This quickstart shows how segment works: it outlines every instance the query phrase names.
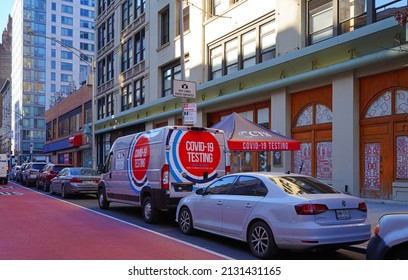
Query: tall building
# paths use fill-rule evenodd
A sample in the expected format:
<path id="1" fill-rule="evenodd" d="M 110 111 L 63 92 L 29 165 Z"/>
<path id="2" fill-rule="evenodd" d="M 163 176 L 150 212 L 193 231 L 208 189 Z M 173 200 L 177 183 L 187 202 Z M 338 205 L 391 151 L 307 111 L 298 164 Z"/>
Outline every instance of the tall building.
<path id="1" fill-rule="evenodd" d="M 197 104 L 197 126 L 211 126 L 235 111 L 250 120 L 301 142 L 301 150 L 281 152 L 278 162 L 276 153 L 242 151 L 231 153 L 232 165 L 243 166 L 244 170 L 264 170 L 301 172 L 325 181 L 341 191 L 368 198 L 408 201 L 408 51 L 406 22 L 408 1 L 342 0 L 294 0 L 280 1 L 246 0 L 188 1 L 98 0 L 96 8 L 96 111 L 95 132 L 98 145 L 98 161 L 102 163 L 116 137 L 143 130 L 166 125 L 182 124 L 182 98 L 172 96 L 172 80 L 183 78 L 197 83 L 196 97 L 185 101 Z M 184 30 L 180 35 L 180 21 L 182 17 Z"/>
<path id="2" fill-rule="evenodd" d="M 10 155 L 11 151 L 11 132 L 12 132 L 10 115 L 11 111 L 11 88 L 10 84 L 11 76 L 11 58 L 12 36 L 12 19 L 9 15 L 8 19 L 7 26 L 2 33 L 2 42 L 0 45 L 0 106 L 0 153 L 6 153 Z"/>
<path id="3" fill-rule="evenodd" d="M 12 124 L 15 132 L 13 146 L 14 152 L 18 157 L 19 163 L 30 160 L 44 160 L 43 147 L 46 137 L 45 111 L 57 102 L 79 88 L 91 70 L 94 53 L 94 17 L 95 9 L 94 0 L 34 0 L 30 1 L 16 0 L 13 9 L 13 33 L 17 35 L 13 37 L 12 52 Z"/>

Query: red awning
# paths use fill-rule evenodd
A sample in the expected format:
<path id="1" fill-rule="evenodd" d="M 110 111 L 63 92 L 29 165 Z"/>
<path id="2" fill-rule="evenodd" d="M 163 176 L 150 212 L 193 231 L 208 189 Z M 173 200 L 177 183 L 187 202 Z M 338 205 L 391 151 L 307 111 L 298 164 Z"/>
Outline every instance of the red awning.
<path id="1" fill-rule="evenodd" d="M 77 136 L 73 136 L 68 139 L 69 145 L 72 146 L 77 146 L 77 147 L 82 145 L 82 136 L 80 135 L 75 135 Z"/>

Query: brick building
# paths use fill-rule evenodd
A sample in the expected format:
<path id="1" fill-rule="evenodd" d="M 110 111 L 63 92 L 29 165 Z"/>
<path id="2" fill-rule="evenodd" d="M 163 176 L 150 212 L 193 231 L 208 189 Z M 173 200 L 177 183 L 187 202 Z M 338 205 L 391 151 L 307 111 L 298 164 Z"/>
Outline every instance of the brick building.
<path id="1" fill-rule="evenodd" d="M 84 84 L 81 88 L 62 99 L 57 101 L 50 109 L 46 111 L 45 117 L 46 123 L 46 141 L 43 150 L 46 157 L 47 161 L 54 163 L 68 163 L 77 166 L 92 167 L 91 144 L 91 139 L 90 135 L 86 133 L 89 129 L 92 123 L 92 86 Z"/>

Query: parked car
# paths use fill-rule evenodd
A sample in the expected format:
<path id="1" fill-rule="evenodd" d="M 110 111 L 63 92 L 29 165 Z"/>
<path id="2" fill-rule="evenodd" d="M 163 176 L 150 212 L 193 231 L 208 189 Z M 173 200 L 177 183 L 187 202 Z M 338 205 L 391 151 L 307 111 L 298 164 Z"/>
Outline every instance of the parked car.
<path id="1" fill-rule="evenodd" d="M 64 168 L 69 167 L 73 167 L 72 165 L 68 164 L 58 164 L 48 163 L 41 169 L 37 177 L 36 185 L 37 189 L 42 189 L 48 192 L 49 190 L 50 182 L 56 175 L 59 172 Z"/>
<path id="2" fill-rule="evenodd" d="M 16 181 L 18 182 L 22 182 L 23 171 L 24 171 L 28 164 L 29 163 L 22 163 L 22 164 L 19 170 L 17 171 L 16 176 Z"/>
<path id="3" fill-rule="evenodd" d="M 17 165 L 13 166 L 13 167 L 10 172 L 10 180 L 14 180 L 14 182 L 17 178 L 17 175 L 21 167 L 22 166 Z"/>
<path id="4" fill-rule="evenodd" d="M 371 227 L 367 217 L 367 209 L 366 204 L 362 199 L 345 194 L 314 178 L 298 174 L 250 172 L 246 173 L 236 173 L 222 177 L 207 187 L 198 189 L 196 193 L 182 199 L 177 206 L 176 219 L 182 232 L 189 235 L 196 229 L 205 231 L 247 242 L 253 254 L 260 259 L 271 258 L 277 255 L 280 249 L 305 250 L 320 247 L 329 247 L 334 250 L 353 244 L 363 243 L 371 237 Z"/>
<path id="5" fill-rule="evenodd" d="M 29 186 L 31 186 L 35 184 L 37 179 L 37 176 L 39 172 L 46 164 L 46 162 L 30 162 L 25 168 L 22 172 L 22 179 L 21 183 L 24 185 Z"/>
<path id="6" fill-rule="evenodd" d="M 381 217 L 375 229 L 374 234 L 371 238 L 367 246 L 366 259 L 371 260 L 391 260 L 395 259 L 408 260 L 408 213 L 393 213 L 391 214 L 387 214 Z"/>
<path id="7" fill-rule="evenodd" d="M 71 194 L 97 194 L 97 189 L 98 183 L 100 179 L 100 174 L 95 170 L 91 168 L 79 167 L 69 167 L 61 170 L 51 181 L 49 190 L 50 194 L 56 193 L 61 195 L 61 197 L 65 198 Z"/>

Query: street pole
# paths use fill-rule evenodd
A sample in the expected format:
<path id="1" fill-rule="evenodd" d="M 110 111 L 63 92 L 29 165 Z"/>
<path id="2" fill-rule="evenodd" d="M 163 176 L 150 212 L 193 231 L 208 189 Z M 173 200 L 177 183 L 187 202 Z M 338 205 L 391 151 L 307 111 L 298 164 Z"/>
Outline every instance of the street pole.
<path id="1" fill-rule="evenodd" d="M 183 13 L 183 0 L 179 0 L 179 23 L 180 43 L 180 60 L 181 76 L 181 80 L 184 81 L 185 79 L 185 64 L 184 45 L 184 32 Z M 185 125 L 184 116 L 184 112 L 183 107 L 184 109 L 184 103 L 188 103 L 186 98 L 182 98 L 181 100 L 182 110 L 182 124 Z"/>
<path id="2" fill-rule="evenodd" d="M 92 70 L 91 68 L 92 74 L 92 133 L 91 131 L 92 139 L 92 144 L 91 148 L 92 156 L 92 167 L 93 169 L 97 169 L 97 152 L 96 145 L 95 124 L 96 116 L 95 105 L 96 99 L 95 101 L 96 95 L 96 87 L 95 70 L 96 68 L 95 61 L 93 58 L 92 63 Z"/>

